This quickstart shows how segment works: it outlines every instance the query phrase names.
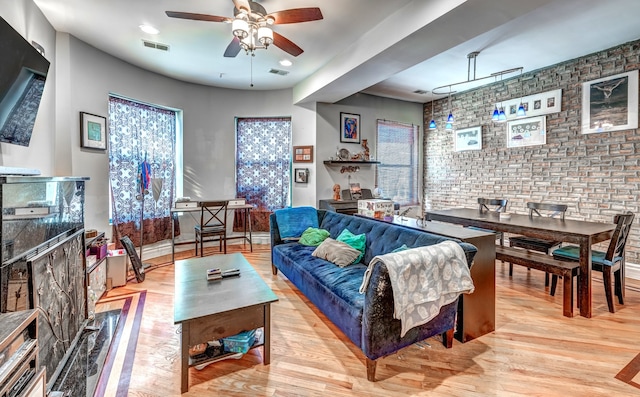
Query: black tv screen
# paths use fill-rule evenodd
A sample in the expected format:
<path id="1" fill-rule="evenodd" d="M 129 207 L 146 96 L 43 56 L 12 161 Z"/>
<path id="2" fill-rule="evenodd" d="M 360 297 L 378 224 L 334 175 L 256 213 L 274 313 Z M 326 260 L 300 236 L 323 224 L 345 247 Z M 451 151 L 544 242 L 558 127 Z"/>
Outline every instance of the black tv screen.
<path id="1" fill-rule="evenodd" d="M 0 70 L 0 141 L 17 145 L 28 146 L 30 142 L 36 117 L 43 92 L 50 62 L 43 56 L 3 19 L 0 16 Z"/>

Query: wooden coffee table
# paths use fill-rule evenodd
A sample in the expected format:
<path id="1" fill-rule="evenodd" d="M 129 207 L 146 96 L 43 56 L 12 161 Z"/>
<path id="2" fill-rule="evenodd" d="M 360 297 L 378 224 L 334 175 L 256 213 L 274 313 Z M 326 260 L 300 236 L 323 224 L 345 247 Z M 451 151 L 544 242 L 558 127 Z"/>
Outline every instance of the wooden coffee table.
<path id="1" fill-rule="evenodd" d="M 240 253 L 228 254 L 175 261 L 174 324 L 181 324 L 181 393 L 187 392 L 189 387 L 188 377 L 189 365 L 189 348 L 198 344 L 231 336 L 243 331 L 264 327 L 264 342 L 253 347 L 263 346 L 263 365 L 270 364 L 270 304 L 278 300 L 277 297 Z M 223 271 L 229 269 L 236 268 L 240 270 L 240 276 L 226 278 L 215 281 L 207 281 L 206 273 L 209 268 L 219 268 Z M 223 359 L 225 355 L 210 359 L 209 363 Z M 190 365 L 204 365 L 203 361 Z"/>

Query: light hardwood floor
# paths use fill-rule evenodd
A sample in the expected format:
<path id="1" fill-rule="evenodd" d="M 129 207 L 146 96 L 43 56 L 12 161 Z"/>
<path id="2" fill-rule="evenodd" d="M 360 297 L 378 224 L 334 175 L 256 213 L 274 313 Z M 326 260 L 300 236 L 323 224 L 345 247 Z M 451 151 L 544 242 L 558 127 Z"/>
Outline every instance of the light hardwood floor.
<path id="1" fill-rule="evenodd" d="M 580 317 L 568 318 L 562 316 L 562 290 L 552 298 L 544 287 L 542 273 L 515 265 L 513 280 L 508 277 L 508 265 L 497 262 L 497 326 L 495 332 L 464 344 L 456 340 L 452 349 L 445 349 L 438 338 L 428 339 L 430 346 L 422 348 L 415 345 L 379 360 L 375 383 L 367 382 L 364 355 L 280 273 L 276 276 L 271 275 L 269 246 L 254 246 L 254 252 L 241 251 L 281 300 L 272 305 L 272 340 L 271 365 L 263 366 L 261 360 L 261 349 L 254 349 L 241 359 L 218 362 L 200 371 L 190 368 L 190 391 L 183 396 L 518 396 L 640 396 L 640 374 L 640 362 L 629 365 L 640 352 L 640 284 L 629 280 L 625 306 L 618 305 L 616 314 L 608 313 L 601 280 L 594 281 L 594 316 L 590 319 Z M 173 266 L 168 263 L 149 272 L 141 285 L 132 280 L 125 286 L 111 290 L 106 296 L 112 297 L 140 290 L 148 291 L 131 377 L 129 396 L 180 396 L 179 343 L 179 328 L 173 324 Z M 149 262 L 162 263 L 171 259 L 163 256 Z M 228 252 L 238 252 L 241 246 L 231 245 Z M 621 371 L 627 382 L 617 379 Z"/>

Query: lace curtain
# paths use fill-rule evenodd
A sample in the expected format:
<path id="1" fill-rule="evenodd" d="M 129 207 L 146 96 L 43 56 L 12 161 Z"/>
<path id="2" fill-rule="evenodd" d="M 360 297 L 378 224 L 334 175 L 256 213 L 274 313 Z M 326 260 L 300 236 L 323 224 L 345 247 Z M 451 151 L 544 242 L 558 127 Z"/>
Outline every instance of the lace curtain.
<path id="1" fill-rule="evenodd" d="M 246 198 L 247 202 L 256 206 L 256 210 L 252 212 L 252 226 L 254 231 L 269 231 L 269 215 L 273 210 L 286 207 L 289 201 L 290 181 L 291 118 L 237 118 L 236 173 L 236 187 L 237 197 Z M 242 221 L 242 217 L 238 217 L 238 221 Z"/>
<path id="2" fill-rule="evenodd" d="M 112 201 L 112 218 L 116 240 L 123 236 L 129 236 L 136 246 L 140 246 L 140 224 L 143 213 L 143 245 L 171 238 L 171 225 L 170 210 L 175 190 L 175 166 L 176 116 L 174 111 L 135 102 L 117 97 L 109 96 L 109 166 Z M 145 160 L 149 164 L 151 181 L 145 194 L 141 194 L 141 165 Z M 156 191 L 161 182 L 161 188 L 156 202 L 153 191 L 155 185 Z"/>

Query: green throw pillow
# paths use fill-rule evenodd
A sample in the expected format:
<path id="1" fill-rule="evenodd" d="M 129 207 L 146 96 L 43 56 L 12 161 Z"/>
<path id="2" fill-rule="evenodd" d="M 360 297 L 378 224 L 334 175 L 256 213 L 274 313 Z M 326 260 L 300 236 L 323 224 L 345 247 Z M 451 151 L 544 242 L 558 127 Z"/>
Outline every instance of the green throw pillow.
<path id="1" fill-rule="evenodd" d="M 347 229 L 344 229 L 336 239 L 338 241 L 343 242 L 356 249 L 361 253 L 356 259 L 353 263 L 357 263 L 361 261 L 364 255 L 366 240 L 366 235 L 364 234 L 355 235 Z"/>
<path id="2" fill-rule="evenodd" d="M 329 237 L 330 233 L 326 230 L 317 228 L 309 227 L 302 234 L 298 242 L 303 245 L 316 247 L 320 245 L 325 239 Z"/>
<path id="3" fill-rule="evenodd" d="M 402 251 L 410 249 L 405 245 L 407 244 L 403 244 L 403 245 L 391 251 L 393 253 L 401 252 Z"/>

